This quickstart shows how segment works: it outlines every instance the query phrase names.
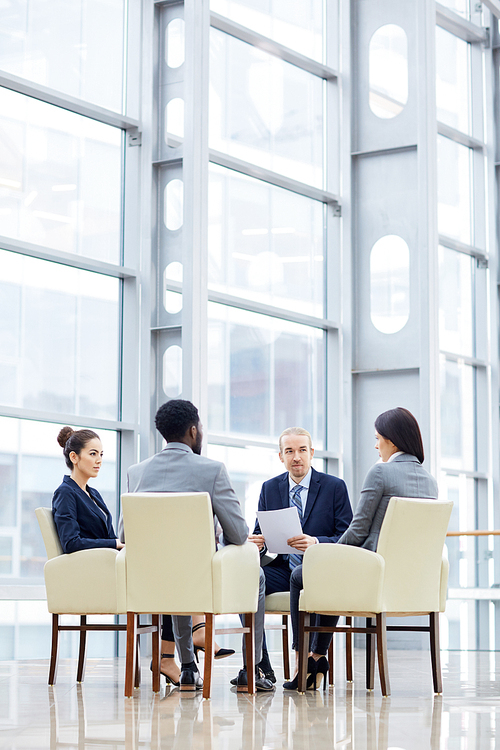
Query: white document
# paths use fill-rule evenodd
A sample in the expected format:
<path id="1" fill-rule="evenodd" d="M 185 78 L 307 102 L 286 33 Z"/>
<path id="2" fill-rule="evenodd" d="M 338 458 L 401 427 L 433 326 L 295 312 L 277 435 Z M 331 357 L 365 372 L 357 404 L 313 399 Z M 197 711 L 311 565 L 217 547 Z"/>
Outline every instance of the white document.
<path id="1" fill-rule="evenodd" d="M 261 531 L 265 539 L 267 548 L 269 552 L 281 554 L 302 554 L 304 553 L 291 547 L 287 544 L 287 540 L 303 533 L 297 509 L 294 505 L 293 507 L 270 511 L 257 511 L 257 517 Z"/>

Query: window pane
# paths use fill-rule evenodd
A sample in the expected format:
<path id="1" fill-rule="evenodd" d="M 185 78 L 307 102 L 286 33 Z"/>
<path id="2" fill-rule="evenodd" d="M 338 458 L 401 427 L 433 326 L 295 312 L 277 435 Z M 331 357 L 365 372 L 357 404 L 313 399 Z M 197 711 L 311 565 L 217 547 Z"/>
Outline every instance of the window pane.
<path id="1" fill-rule="evenodd" d="M 323 302 L 323 204 L 291 192 L 223 168 L 212 165 L 210 169 L 209 202 L 209 284 L 212 289 L 310 315 L 323 316 L 324 307 Z"/>
<path id="2" fill-rule="evenodd" d="M 373 244 L 370 256 L 370 279 L 371 299 L 370 304 L 371 320 L 376 329 L 387 334 L 392 334 L 402 329 L 407 323 L 410 312 L 410 255 L 407 243 L 400 237 L 396 235 L 386 235 Z"/>
<path id="3" fill-rule="evenodd" d="M 408 96 L 408 68 L 407 37 L 405 32 L 401 27 L 394 24 L 386 24 L 378 29 L 372 36 L 369 46 L 369 102 L 370 108 L 375 115 L 383 119 L 389 119 L 397 116 L 403 109 L 407 102 Z"/>
<path id="4" fill-rule="evenodd" d="M 117 419 L 118 413 L 119 280 L 113 278 L 0 250 L 0 403 L 34 409 L 111 419 Z"/>
<path id="5" fill-rule="evenodd" d="M 322 188 L 323 176 L 323 83 L 321 79 L 237 39 L 211 28 L 209 136 L 210 147 L 306 183 Z"/>
<path id="6" fill-rule="evenodd" d="M 0 476 L 7 481 L 0 483 L 1 506 L 0 521 L 0 560 L 1 564 L 0 581 L 13 584 L 13 579 L 26 578 L 42 579 L 46 554 L 35 513 L 37 506 L 51 507 L 53 492 L 61 483 L 63 475 L 71 473 L 65 464 L 61 449 L 57 442 L 57 435 L 62 425 L 0 417 Z M 117 433 L 105 430 L 97 430 L 103 444 L 104 458 L 98 479 L 92 483 L 103 497 L 112 515 L 116 531 L 117 492 L 116 481 Z"/>
<path id="7" fill-rule="evenodd" d="M 469 17 L 469 0 L 442 0 L 441 4 L 450 9 L 454 11 L 460 15 L 468 19 Z"/>
<path id="8" fill-rule="evenodd" d="M 441 361 L 441 454 L 443 466 L 447 468 L 470 470 L 475 470 L 476 466 L 475 443 L 474 437 L 475 431 L 475 367 L 449 360 L 443 357 Z"/>
<path id="9" fill-rule="evenodd" d="M 209 303 L 209 317 L 208 348 L 209 353 L 208 372 L 209 405 L 208 428 L 213 432 L 248 436 L 255 439 L 276 440 L 284 428 L 296 425 L 304 427 L 313 435 L 318 448 L 323 448 L 325 407 L 324 384 L 324 331 L 217 304 Z"/>
<path id="10" fill-rule="evenodd" d="M 120 262 L 120 226 L 122 135 L 120 130 L 8 90 L 0 88 L 0 235 L 23 240 L 55 249 L 115 263 Z"/>
<path id="11" fill-rule="evenodd" d="M 280 0 L 216 0 L 210 0 L 210 6 L 211 10 L 227 17 L 234 21 L 270 38 L 294 50 L 319 61 L 323 61 L 323 41 L 322 37 L 323 17 L 323 0 L 289 0 L 285 3 Z"/>
<path id="12" fill-rule="evenodd" d="M 436 69 L 437 77 L 436 82 L 437 116 L 438 120 L 466 133 L 470 133 L 469 112 L 469 44 L 438 26 L 436 26 Z"/>
<path id="13" fill-rule="evenodd" d="M 473 332 L 473 286 L 474 258 L 444 247 L 439 247 L 439 314 L 440 348 L 447 351 L 468 356 L 474 356 L 475 352 Z"/>
<path id="14" fill-rule="evenodd" d="M 470 149 L 442 136 L 438 136 L 438 228 L 440 233 L 456 239 L 467 244 L 473 244 L 473 234 L 471 224 L 472 209 L 471 172 L 471 154 Z"/>
<path id="15" fill-rule="evenodd" d="M 67 94 L 116 111 L 122 111 L 124 16 L 124 0 L 21 0 L 2 4 L 0 18 L 0 69 Z"/>

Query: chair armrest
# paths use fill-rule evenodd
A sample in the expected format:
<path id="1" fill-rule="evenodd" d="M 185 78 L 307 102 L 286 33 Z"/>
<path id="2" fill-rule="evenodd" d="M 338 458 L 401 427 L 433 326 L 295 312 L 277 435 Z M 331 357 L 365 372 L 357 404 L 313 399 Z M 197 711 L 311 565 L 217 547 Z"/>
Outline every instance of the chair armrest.
<path id="1" fill-rule="evenodd" d="M 449 570 L 449 562 L 447 558 L 443 556 L 441 565 L 440 582 L 439 605 L 439 611 L 444 612 L 446 607 L 447 593 L 448 580 Z"/>
<path id="2" fill-rule="evenodd" d="M 115 569 L 117 550 L 109 548 L 95 548 L 58 556 L 47 561 L 44 567 L 47 601 L 49 612 L 61 614 L 118 614 Z"/>
<path id="3" fill-rule="evenodd" d="M 260 570 L 260 558 L 257 546 L 250 541 L 242 545 L 228 545 L 218 550 L 214 555 L 212 559 L 213 591 L 213 610 L 215 614 L 228 613 L 248 613 L 257 611 Z"/>
<path id="4" fill-rule="evenodd" d="M 126 548 L 122 548 L 115 557 L 116 563 L 115 571 L 116 577 L 117 603 L 117 608 L 119 613 L 127 613 L 127 600 L 126 583 L 127 579 L 126 574 L 127 570 L 126 565 Z"/>
<path id="5" fill-rule="evenodd" d="M 385 560 L 378 554 L 355 546 L 331 544 L 318 544 L 308 548 L 304 555 L 303 566 L 303 591 L 301 595 L 299 608 L 304 611 L 317 612 L 378 612 L 383 611 L 382 593 L 385 567 Z"/>

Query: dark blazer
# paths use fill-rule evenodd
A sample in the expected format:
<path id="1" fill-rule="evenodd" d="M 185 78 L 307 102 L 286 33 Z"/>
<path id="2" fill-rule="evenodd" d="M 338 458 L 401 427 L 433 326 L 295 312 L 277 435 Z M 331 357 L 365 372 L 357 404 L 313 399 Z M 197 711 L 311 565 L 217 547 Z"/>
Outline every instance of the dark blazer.
<path id="1" fill-rule="evenodd" d="M 335 543 L 348 527 L 353 516 L 346 485 L 344 481 L 334 476 L 321 473 L 312 468 L 312 472 L 305 510 L 302 523 L 303 533 L 316 537 L 320 543 Z M 289 507 L 289 472 L 285 473 L 265 482 L 262 486 L 258 507 L 258 511 L 275 510 Z M 279 555 L 270 565 L 288 565 L 288 561 L 284 561 L 283 556 Z M 257 521 L 254 533 L 261 534 L 260 528 Z"/>
<path id="2" fill-rule="evenodd" d="M 53 517 L 64 554 L 80 550 L 101 547 L 116 548 L 116 536 L 113 529 L 111 515 L 98 491 L 86 485 L 91 497 L 86 494 L 70 476 L 65 475 L 62 483 L 55 491 L 52 502 Z M 106 516 L 96 507 L 95 503 L 105 511 Z"/>

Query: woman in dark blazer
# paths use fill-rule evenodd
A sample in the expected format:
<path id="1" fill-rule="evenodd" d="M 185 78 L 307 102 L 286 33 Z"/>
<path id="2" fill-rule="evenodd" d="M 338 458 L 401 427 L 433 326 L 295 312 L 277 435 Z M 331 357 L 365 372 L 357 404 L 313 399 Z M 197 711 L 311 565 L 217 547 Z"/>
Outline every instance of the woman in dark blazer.
<path id="1" fill-rule="evenodd" d="M 88 481 L 98 475 L 102 462 L 102 444 L 97 434 L 90 430 L 75 430 L 67 426 L 60 431 L 57 439 L 62 448 L 66 463 L 71 472 L 70 476 L 64 476 L 62 484 L 55 491 L 52 502 L 53 515 L 63 552 L 68 553 L 99 547 L 107 547 L 120 549 L 124 546 L 116 536 L 112 523 L 111 515 L 98 491 L 88 485 Z"/>
<path id="2" fill-rule="evenodd" d="M 437 481 L 422 466 L 424 455 L 421 433 L 416 418 L 406 409 L 399 407 L 385 412 L 378 416 L 375 422 L 375 447 L 381 459 L 368 471 L 351 523 L 336 543 L 359 546 L 375 552 L 384 516 L 391 496 L 402 497 L 436 499 L 438 495 Z M 293 635 L 293 648 L 298 649 L 298 609 L 300 592 L 302 588 L 302 566 L 298 566 L 292 573 L 290 583 L 290 601 Z M 309 686 L 315 686 L 320 677 L 326 678 L 329 663 L 325 657 L 317 653 L 311 655 L 308 662 Z M 326 654 L 332 634 L 321 633 L 321 652 Z M 284 685 L 287 689 L 296 689 L 296 679 Z M 337 618 L 332 618 L 331 625 L 335 626 Z"/>

